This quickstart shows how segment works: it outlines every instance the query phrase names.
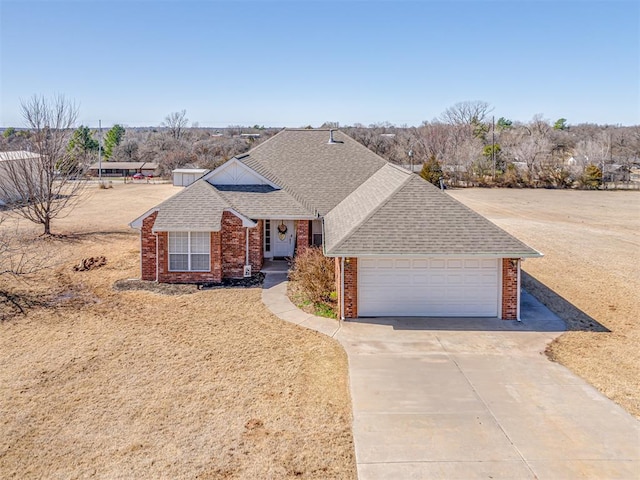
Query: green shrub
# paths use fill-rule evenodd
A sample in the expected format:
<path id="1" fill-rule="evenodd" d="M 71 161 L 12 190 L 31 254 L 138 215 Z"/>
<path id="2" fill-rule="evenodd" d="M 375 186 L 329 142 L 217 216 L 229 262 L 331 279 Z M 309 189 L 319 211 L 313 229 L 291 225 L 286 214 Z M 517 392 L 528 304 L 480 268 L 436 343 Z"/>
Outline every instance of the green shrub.
<path id="1" fill-rule="evenodd" d="M 585 169 L 585 171 L 579 183 L 582 188 L 591 189 L 598 189 L 602 183 L 602 172 L 596 165 L 590 164 Z"/>
<path id="2" fill-rule="evenodd" d="M 427 161 L 423 165 L 420 175 L 422 178 L 435 185 L 440 187 L 440 180 L 443 176 L 443 172 L 441 167 L 439 163 L 436 159 L 434 155 L 431 155 Z"/>

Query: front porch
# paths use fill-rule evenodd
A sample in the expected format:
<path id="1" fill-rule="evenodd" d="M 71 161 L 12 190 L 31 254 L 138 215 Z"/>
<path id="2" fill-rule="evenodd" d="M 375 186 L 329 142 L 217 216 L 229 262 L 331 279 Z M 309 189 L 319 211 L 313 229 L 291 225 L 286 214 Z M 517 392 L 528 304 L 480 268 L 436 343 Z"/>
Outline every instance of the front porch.
<path id="1" fill-rule="evenodd" d="M 265 258 L 263 264 L 261 271 L 263 273 L 288 273 L 292 265 L 292 260 L 277 260 L 270 258 Z"/>

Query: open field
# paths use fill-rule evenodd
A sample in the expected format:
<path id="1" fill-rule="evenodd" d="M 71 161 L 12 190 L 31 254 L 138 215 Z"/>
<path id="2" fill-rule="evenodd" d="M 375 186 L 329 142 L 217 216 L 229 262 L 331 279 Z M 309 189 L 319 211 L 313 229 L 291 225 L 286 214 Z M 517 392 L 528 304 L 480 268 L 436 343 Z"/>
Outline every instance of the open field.
<path id="1" fill-rule="evenodd" d="M 43 305 L 33 307 L 28 314 L 0 322 L 0 478 L 319 478 L 356 478 L 346 356 L 338 344 L 323 335 L 283 322 L 272 315 L 261 305 L 259 288 L 198 290 L 171 296 L 143 291 L 116 292 L 111 288 L 116 280 L 139 276 L 138 235 L 125 224 L 178 189 L 170 185 L 137 185 L 116 185 L 110 190 L 90 189 L 90 198 L 67 218 L 53 223 L 54 233 L 74 234 L 68 237 L 36 240 L 32 248 L 49 257 L 54 268 L 39 273 L 27 284 L 9 279 L 12 287 Z M 105 254 L 107 265 L 87 272 L 74 272 L 71 267 L 83 258 Z M 20 221 L 20 231 L 37 232 L 28 223 Z"/>
<path id="2" fill-rule="evenodd" d="M 523 263 L 523 270 L 533 278 L 524 278 L 524 286 L 537 296 L 567 321 L 570 330 L 552 343 L 548 350 L 549 357 L 568 367 L 636 416 L 640 416 L 640 238 L 640 193 L 633 191 L 592 191 L 489 189 L 449 190 L 451 195 L 482 214 L 544 254 L 542 259 L 530 259 Z"/>

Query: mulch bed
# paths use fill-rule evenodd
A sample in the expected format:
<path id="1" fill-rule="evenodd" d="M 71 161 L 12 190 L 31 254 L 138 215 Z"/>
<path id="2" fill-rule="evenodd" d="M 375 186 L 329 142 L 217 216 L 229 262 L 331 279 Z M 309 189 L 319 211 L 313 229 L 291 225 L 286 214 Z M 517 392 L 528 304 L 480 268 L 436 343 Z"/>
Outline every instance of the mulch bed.
<path id="1" fill-rule="evenodd" d="M 264 274 L 260 272 L 251 277 L 238 279 L 226 279 L 219 283 L 187 284 L 177 284 L 159 283 L 152 281 L 146 281 L 138 279 L 126 279 L 118 280 L 113 284 L 113 289 L 117 291 L 125 291 L 142 290 L 164 295 L 182 295 L 195 293 L 199 290 L 204 289 L 235 288 L 247 288 L 260 287 L 264 279 Z"/>

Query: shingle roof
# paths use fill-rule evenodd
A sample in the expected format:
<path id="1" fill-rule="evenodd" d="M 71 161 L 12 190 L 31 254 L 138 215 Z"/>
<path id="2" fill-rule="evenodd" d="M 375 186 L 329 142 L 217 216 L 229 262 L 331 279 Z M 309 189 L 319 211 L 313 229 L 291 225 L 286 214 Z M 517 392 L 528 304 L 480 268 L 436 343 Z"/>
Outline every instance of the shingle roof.
<path id="1" fill-rule="evenodd" d="M 313 214 L 287 192 L 283 190 L 278 190 L 268 185 L 217 185 L 215 187 L 226 201 L 236 210 L 246 216 L 252 219 L 269 219 L 274 218 L 283 219 L 287 218 L 298 219 L 312 219 L 316 217 Z"/>
<path id="2" fill-rule="evenodd" d="M 388 163 L 375 173 L 358 188 L 325 216 L 325 242 L 326 250 L 329 251 L 339 244 L 353 229 L 364 221 L 401 186 L 410 179 L 408 173 Z"/>
<path id="3" fill-rule="evenodd" d="M 152 231 L 220 231 L 223 210 L 232 208 L 228 203 L 214 187 L 204 180 L 199 180 L 157 206 L 158 214 Z"/>
<path id="4" fill-rule="evenodd" d="M 361 193 L 357 191 L 323 219 L 328 238 L 325 245 L 326 255 L 333 256 L 398 255 L 511 257 L 518 258 L 541 256 L 538 252 L 518 240 L 485 218 L 419 177 L 406 172 L 407 179 L 385 197 L 380 196 L 375 199 L 376 207 L 364 206 L 369 211 L 368 215 L 345 232 L 343 222 L 338 215 L 348 215 L 349 210 L 363 208 L 363 202 L 358 200 L 371 185 L 363 184 Z M 379 172 L 382 177 L 375 179 L 375 183 L 399 182 L 392 177 L 398 175 L 388 170 Z M 334 229 L 342 233 L 340 238 L 334 238 L 329 232 Z"/>
<path id="5" fill-rule="evenodd" d="M 0 154 L 0 161 L 20 160 L 27 159 L 36 159 L 40 157 L 39 154 L 27 151 L 2 151 Z"/>
<path id="6" fill-rule="evenodd" d="M 149 170 L 158 168 L 158 164 L 150 162 L 120 162 L 102 161 L 101 164 L 97 162 L 91 165 L 90 168 L 92 170 L 96 170 L 100 168 L 104 169 L 119 169 L 138 170 L 142 169 Z"/>
<path id="7" fill-rule="evenodd" d="M 281 218 L 312 219 L 318 214 L 324 216 L 325 253 L 330 256 L 404 255 L 437 256 L 534 257 L 540 254 L 437 188 L 406 170 L 388 163 L 380 157 L 344 134 L 336 131 L 333 136 L 338 143 L 328 144 L 329 130 L 285 130 L 237 159 L 282 189 L 266 185 L 212 185 L 202 178 L 158 206 L 154 231 L 220 231 L 223 210 L 232 210 L 245 217 L 253 219 Z"/>
<path id="8" fill-rule="evenodd" d="M 329 130 L 285 130 L 254 148 L 246 155 L 238 158 L 241 162 L 290 193 L 295 198 L 306 207 L 321 215 L 326 214 L 378 170 L 387 163 L 386 161 L 356 141 L 339 131 L 334 131 L 333 135 L 336 143 L 329 144 Z"/>

